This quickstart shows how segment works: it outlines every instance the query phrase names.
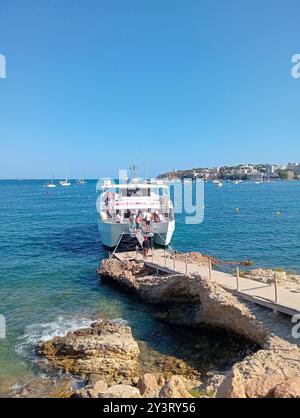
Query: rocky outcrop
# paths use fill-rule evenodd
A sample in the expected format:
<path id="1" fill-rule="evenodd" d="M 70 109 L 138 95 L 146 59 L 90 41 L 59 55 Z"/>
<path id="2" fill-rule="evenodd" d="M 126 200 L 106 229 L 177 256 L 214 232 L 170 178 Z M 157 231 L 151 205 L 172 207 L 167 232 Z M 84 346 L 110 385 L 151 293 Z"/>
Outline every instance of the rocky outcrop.
<path id="1" fill-rule="evenodd" d="M 224 378 L 220 379 L 219 387 L 214 388 L 217 397 L 242 398 L 252 398 L 273 397 L 285 394 L 290 390 L 291 394 L 297 393 L 298 389 L 296 377 L 300 375 L 300 352 L 299 348 L 276 336 L 259 321 L 251 312 L 247 305 L 239 301 L 236 297 L 205 277 L 198 275 L 178 275 L 164 276 L 148 275 L 143 269 L 143 264 L 134 262 L 121 262 L 115 259 L 110 259 L 103 262 L 98 272 L 103 276 L 133 291 L 146 301 L 151 303 L 164 305 L 164 312 L 160 317 L 171 322 L 194 327 L 204 325 L 226 329 L 256 342 L 261 349 L 235 365 Z M 172 392 L 169 381 L 164 391 L 160 395 Z"/>
<path id="2" fill-rule="evenodd" d="M 143 264 L 132 261 L 122 262 L 116 259 L 103 260 L 98 272 L 101 276 L 129 289 L 137 294 L 143 299 L 151 303 L 165 305 L 164 313 L 159 318 L 178 324 L 190 326 L 208 325 L 214 327 L 224 328 L 237 334 L 242 335 L 263 346 L 269 334 L 242 303 L 237 300 L 234 296 L 206 277 L 195 275 L 183 275 L 161 276 L 147 275 L 143 270 Z"/>
<path id="3" fill-rule="evenodd" d="M 132 336 L 130 327 L 122 323 L 114 321 L 100 321 L 93 324 L 88 328 L 69 333 L 64 337 L 56 337 L 49 341 L 39 343 L 36 350 L 38 355 L 46 357 L 53 367 L 81 376 L 92 376 L 90 375 L 104 376 L 107 383 L 130 383 L 140 376 L 139 351 L 138 345 Z"/>

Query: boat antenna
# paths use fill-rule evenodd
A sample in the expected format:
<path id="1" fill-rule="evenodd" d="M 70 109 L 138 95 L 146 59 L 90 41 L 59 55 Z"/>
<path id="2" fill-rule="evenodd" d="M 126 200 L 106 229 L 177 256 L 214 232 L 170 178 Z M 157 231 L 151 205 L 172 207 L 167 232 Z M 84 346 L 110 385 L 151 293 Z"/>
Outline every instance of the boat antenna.
<path id="1" fill-rule="evenodd" d="M 132 178 L 137 178 L 138 174 L 138 166 L 134 164 L 130 167 L 131 173 Z"/>

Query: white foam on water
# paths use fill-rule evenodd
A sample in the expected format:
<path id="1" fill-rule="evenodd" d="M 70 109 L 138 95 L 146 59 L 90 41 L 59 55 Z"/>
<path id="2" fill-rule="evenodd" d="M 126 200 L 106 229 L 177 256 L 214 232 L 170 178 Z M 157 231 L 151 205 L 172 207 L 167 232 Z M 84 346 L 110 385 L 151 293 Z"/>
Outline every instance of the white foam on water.
<path id="1" fill-rule="evenodd" d="M 17 353 L 24 356 L 28 356 L 34 349 L 37 344 L 41 341 L 46 341 L 50 340 L 56 336 L 65 336 L 69 332 L 89 327 L 96 319 L 84 318 L 78 316 L 70 318 L 59 316 L 56 321 L 52 322 L 46 323 L 33 324 L 26 327 L 24 335 L 18 337 L 19 342 L 17 344 L 15 348 Z"/>
<path id="2" fill-rule="evenodd" d="M 40 323 L 26 326 L 24 335 L 17 338 L 19 342 L 16 345 L 15 349 L 18 354 L 27 357 L 31 357 L 37 344 L 41 341 L 48 341 L 57 336 L 64 337 L 67 333 L 81 329 L 90 327 L 91 324 L 97 321 L 101 321 L 101 319 L 96 319 L 86 318 L 78 316 L 70 317 L 59 316 L 55 321 L 47 323 Z M 125 325 L 129 323 L 121 318 L 117 318 L 110 321 L 113 322 Z"/>

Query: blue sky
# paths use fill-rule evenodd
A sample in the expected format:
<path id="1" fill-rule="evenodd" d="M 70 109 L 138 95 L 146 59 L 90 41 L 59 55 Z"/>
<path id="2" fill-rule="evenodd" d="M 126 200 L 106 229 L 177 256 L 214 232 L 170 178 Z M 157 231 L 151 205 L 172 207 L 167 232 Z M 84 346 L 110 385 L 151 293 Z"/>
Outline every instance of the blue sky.
<path id="1" fill-rule="evenodd" d="M 0 176 L 48 178 L 53 170 L 55 177 L 64 176 L 64 160 L 68 160 L 70 177 L 85 176 L 89 177 L 116 176 L 118 168 L 126 168 L 135 161 L 142 169 L 147 165 L 149 176 L 171 169 L 253 162 L 272 162 L 285 163 L 290 160 L 300 160 L 300 79 L 296 80 L 291 77 L 291 57 L 300 51 L 299 23 L 300 5 L 299 0 L 253 0 L 249 1 L 231 0 L 62 0 L 0 0 L 0 53 L 7 57 L 7 79 L 0 79 Z"/>

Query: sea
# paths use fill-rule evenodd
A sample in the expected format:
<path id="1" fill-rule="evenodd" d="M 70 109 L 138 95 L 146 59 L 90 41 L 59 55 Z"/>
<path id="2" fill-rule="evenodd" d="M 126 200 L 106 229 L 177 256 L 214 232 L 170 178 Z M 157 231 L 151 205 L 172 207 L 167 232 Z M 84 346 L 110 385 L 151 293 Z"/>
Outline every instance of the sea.
<path id="1" fill-rule="evenodd" d="M 182 328 L 177 329 L 156 319 L 155 307 L 145 304 L 136 298 L 100 283 L 96 270 L 103 258 L 107 257 L 108 253 L 101 243 L 97 227 L 96 192 L 96 180 L 88 180 L 87 184 L 77 185 L 74 180 L 70 187 L 64 188 L 58 185 L 55 189 L 46 189 L 44 180 L 0 180 L 0 314 L 6 319 L 6 338 L 0 338 L 0 394 L 6 392 L 8 387 L 16 388 L 40 373 L 34 348 L 38 341 L 49 339 L 56 335 L 64 335 L 69 331 L 87 326 L 98 318 L 109 318 L 125 320 L 131 325 L 134 337 L 147 347 L 147 352 L 178 357 L 188 360 L 194 358 L 198 369 L 206 372 L 212 369 L 226 367 L 238 353 L 241 345 L 235 337 L 211 330 L 190 331 Z M 278 268 L 300 273 L 300 181 L 286 181 L 257 184 L 245 182 L 237 185 L 226 181 L 221 189 L 210 183 L 204 183 L 204 219 L 202 223 L 189 225 L 184 222 L 185 214 L 176 214 L 176 229 L 171 246 L 178 251 L 198 251 L 225 261 L 252 260 L 253 267 Z M 194 352 L 197 346 L 197 352 L 194 357 L 189 354 Z"/>

